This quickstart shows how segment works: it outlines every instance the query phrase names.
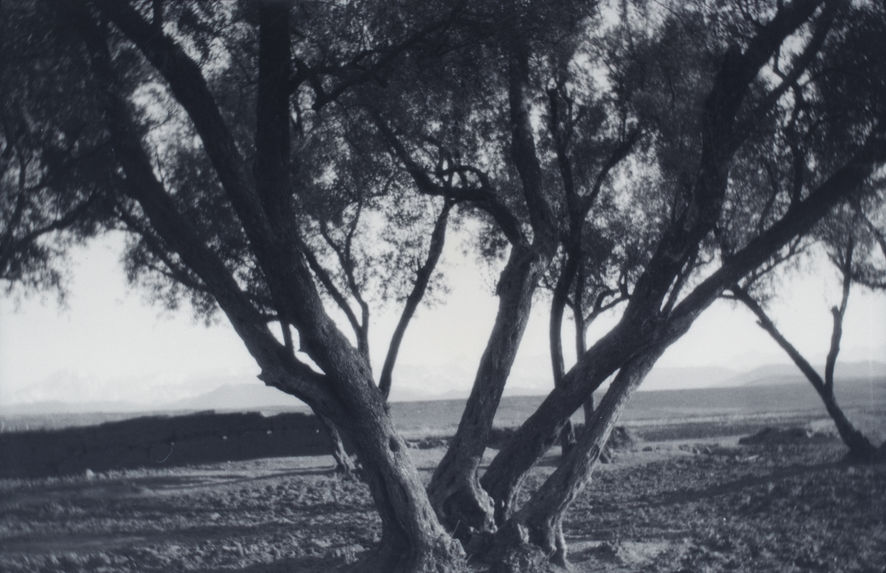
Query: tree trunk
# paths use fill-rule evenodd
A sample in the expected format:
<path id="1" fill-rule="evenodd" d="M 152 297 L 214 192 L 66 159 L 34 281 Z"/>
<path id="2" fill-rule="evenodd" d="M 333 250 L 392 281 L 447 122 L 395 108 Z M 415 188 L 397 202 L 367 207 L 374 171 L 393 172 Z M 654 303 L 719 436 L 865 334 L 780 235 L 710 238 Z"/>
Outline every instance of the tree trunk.
<path id="1" fill-rule="evenodd" d="M 595 410 L 595 406 L 593 394 L 583 403 L 583 410 L 585 427 L 589 427 L 591 423 Z"/>
<path id="2" fill-rule="evenodd" d="M 476 532 L 494 530 L 493 509 L 492 501 L 480 485 L 477 471 L 488 441 L 493 419 L 530 313 L 532 298 L 539 275 L 544 266 L 543 258 L 524 248 L 514 247 L 500 278 L 498 287 L 499 305 L 496 321 L 478 368 L 475 381 L 456 433 L 444 457 L 434 474 L 428 489 L 433 504 L 444 525 L 458 538 L 464 540 Z"/>
<path id="3" fill-rule="evenodd" d="M 487 558 L 501 564 L 497 570 L 512 573 L 526 570 L 528 566 L 540 571 L 548 564 L 566 566 L 566 546 L 562 531 L 562 523 L 565 513 L 573 501 L 589 482 L 591 474 L 620 415 L 626 406 L 632 393 L 640 384 L 667 345 L 660 345 L 627 362 L 621 369 L 602 400 L 590 423 L 581 434 L 576 445 L 555 471 L 535 493 L 527 504 L 503 525 Z"/>
<path id="4" fill-rule="evenodd" d="M 562 334 L 562 326 L 565 308 L 568 303 L 568 293 L 571 288 L 579 267 L 579 258 L 580 254 L 574 246 L 567 250 L 566 257 L 553 292 L 550 315 L 549 330 L 549 340 L 554 387 L 562 385 L 565 372 L 565 364 L 563 355 Z M 562 453 L 564 456 L 575 444 L 575 433 L 571 420 L 567 420 L 560 434 L 560 442 Z M 580 302 L 576 302 L 573 313 L 578 318 L 580 311 Z M 579 328 L 579 323 L 576 317 L 576 328 Z"/>
<path id="5" fill-rule="evenodd" d="M 459 539 L 476 532 L 494 530 L 493 504 L 480 485 L 477 470 L 488 440 L 492 422 L 528 319 L 537 283 L 556 251 L 558 236 L 554 209 L 545 191 L 543 173 L 536 146 L 532 121 L 532 93 L 530 78 L 530 45 L 516 27 L 509 37 L 511 53 L 508 58 L 508 103 L 511 132 L 511 157 L 519 175 L 533 234 L 531 247 L 521 243 L 513 244 L 507 264 L 500 277 L 498 285 L 499 306 L 494 327 L 481 360 L 473 386 L 456 434 L 432 479 L 429 490 L 432 501 L 446 527 Z"/>
<path id="6" fill-rule="evenodd" d="M 849 450 L 848 457 L 853 460 L 862 461 L 869 461 L 877 457 L 877 449 L 862 432 L 854 427 L 837 403 L 832 390 L 816 387 L 822 399 L 828 413 L 832 419 L 842 440 Z"/>
<path id="7" fill-rule="evenodd" d="M 464 568 L 464 552 L 460 544 L 447 533 L 438 520 L 417 472 L 409 456 L 406 444 L 396 432 L 381 395 L 374 386 L 365 383 L 358 393 L 363 395 L 348 396 L 346 415 L 336 416 L 335 420 L 349 442 L 353 444 L 361 462 L 363 477 L 368 484 L 382 521 L 382 542 L 361 566 L 359 570 L 412 573 L 460 571 Z"/>
<path id="8" fill-rule="evenodd" d="M 581 266 L 577 273 L 576 282 L 574 318 L 576 360 L 583 355 L 587 349 L 586 334 L 587 325 L 584 314 L 583 294 L 585 286 L 585 282 L 584 273 Z M 587 429 L 590 425 L 594 410 L 594 402 L 593 393 L 583 402 L 584 426 Z M 576 441 L 573 436 L 573 443 Z M 564 454 L 569 452 L 564 451 Z"/>
<path id="9" fill-rule="evenodd" d="M 572 423 L 571 418 L 565 422 L 560 434 L 561 455 L 564 457 L 569 453 L 576 443 L 576 434 L 574 425 Z"/>
<path id="10" fill-rule="evenodd" d="M 736 285 L 731 289 L 737 300 L 741 302 L 757 317 L 758 325 L 770 335 L 773 339 L 786 353 L 805 376 L 819 395 L 835 425 L 842 440 L 849 449 L 849 457 L 858 460 L 869 460 L 876 456 L 877 450 L 865 436 L 853 426 L 837 403 L 834 394 L 833 374 L 842 332 L 842 319 L 848 296 L 848 283 L 844 281 L 842 303 L 840 309 L 834 309 L 834 323 L 829 354 L 827 358 L 826 374 L 827 378 L 823 379 L 795 346 L 788 341 L 758 302 L 745 290 Z"/>
<path id="11" fill-rule="evenodd" d="M 613 373 L 640 343 L 640 336 L 631 335 L 624 324 L 619 324 L 592 346 L 564 378 L 564 384 L 554 389 L 531 416 L 520 427 L 516 433 L 504 446 L 495 457 L 481 480 L 483 487 L 494 500 L 496 524 L 504 523 L 512 512 L 514 501 L 527 472 L 542 455 L 556 442 L 566 422 L 574 412 L 609 375 Z"/>
<path id="12" fill-rule="evenodd" d="M 355 473 L 357 469 L 357 465 L 354 460 L 347 451 L 340 433 L 334 423 L 327 417 L 321 414 L 316 413 L 318 419 L 324 428 L 331 442 L 332 448 L 332 455 L 336 463 L 335 471 L 343 474 L 349 478 L 355 477 Z"/>

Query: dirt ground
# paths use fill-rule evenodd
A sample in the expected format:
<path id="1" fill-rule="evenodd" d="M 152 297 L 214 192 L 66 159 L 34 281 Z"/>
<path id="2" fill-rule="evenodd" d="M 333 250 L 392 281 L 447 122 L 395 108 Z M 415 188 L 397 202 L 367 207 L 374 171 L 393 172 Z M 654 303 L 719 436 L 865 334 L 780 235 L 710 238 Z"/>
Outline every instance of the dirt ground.
<path id="1" fill-rule="evenodd" d="M 886 571 L 886 464 L 852 466 L 842 462 L 843 448 L 833 437 L 752 446 L 738 445 L 736 436 L 704 440 L 640 442 L 602 467 L 568 514 L 565 530 L 574 571 Z M 78 477 L 0 480 L 0 572 L 153 571 L 326 571 L 346 569 L 377 541 L 380 527 L 365 485 L 333 475 L 328 457 L 278 458 L 167 469 L 86 472 Z M 412 450 L 425 479 L 444 451 L 440 447 Z M 530 476 L 530 486 L 537 486 L 557 461 L 552 455 Z"/>

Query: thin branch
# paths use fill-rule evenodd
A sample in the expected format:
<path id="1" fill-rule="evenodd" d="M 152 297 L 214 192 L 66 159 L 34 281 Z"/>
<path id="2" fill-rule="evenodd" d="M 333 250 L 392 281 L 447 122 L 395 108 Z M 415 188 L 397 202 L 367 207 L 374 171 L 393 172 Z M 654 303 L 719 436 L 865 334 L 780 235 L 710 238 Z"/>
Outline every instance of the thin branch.
<path id="1" fill-rule="evenodd" d="M 825 383 L 828 390 L 833 392 L 835 366 L 840 349 L 840 344 L 842 336 L 842 327 L 852 283 L 852 268 L 855 245 L 854 237 L 850 234 L 847 240 L 845 253 L 843 255 L 841 263 L 838 267 L 842 275 L 841 300 L 839 306 L 834 306 L 831 310 L 833 321 L 831 340 L 825 366 Z"/>
<path id="2" fill-rule="evenodd" d="M 391 154 L 401 162 L 413 180 L 419 192 L 426 195 L 443 197 L 459 203 L 468 203 L 488 213 L 496 222 L 501 230 L 513 245 L 528 245 L 517 217 L 495 195 L 485 175 L 480 178 L 480 188 L 455 188 L 435 183 L 427 171 L 417 163 L 399 138 L 377 110 L 366 105 L 367 111 L 382 138 L 388 146 Z M 483 172 L 474 170 L 475 175 Z"/>
<path id="3" fill-rule="evenodd" d="M 882 254 L 886 257 L 886 233 L 878 229 L 875 225 L 860 208 L 856 207 L 856 212 L 865 226 L 874 237 L 881 250 Z"/>
<path id="4" fill-rule="evenodd" d="M 308 263 L 309 267 L 336 304 L 344 313 L 354 332 L 355 336 L 358 336 L 361 329 L 360 323 L 356 315 L 351 308 L 342 292 L 338 289 L 327 270 L 320 263 L 311 249 L 306 245 L 302 245 L 300 250 Z"/>
<path id="5" fill-rule="evenodd" d="M 86 46 L 91 65 L 101 86 L 101 102 L 117 158 L 126 174 L 124 189 L 141 207 L 156 232 L 200 278 L 212 291 L 213 295 L 250 352 L 265 369 L 260 377 L 267 383 L 281 388 L 312 404 L 321 400 L 336 404 L 338 400 L 328 387 L 327 378 L 292 356 L 281 354 L 286 351 L 274 337 L 222 261 L 201 239 L 198 231 L 191 222 L 177 210 L 173 199 L 156 179 L 150 160 L 142 147 L 131 111 L 112 65 L 104 31 L 95 24 L 86 8 L 80 4 L 62 4 L 65 15 L 73 20 Z"/>
<path id="6" fill-rule="evenodd" d="M 781 79 L 779 85 L 769 92 L 764 99 L 749 112 L 738 131 L 740 133 L 747 133 L 751 131 L 751 126 L 758 121 L 759 117 L 766 115 L 787 90 L 792 88 L 814 60 L 820 51 L 831 29 L 839 8 L 842 6 L 842 2 L 834 1 L 827 1 L 821 14 L 817 20 L 811 38 L 800 55 L 796 58 L 792 67 L 787 74 L 779 71 L 776 66 L 775 72 Z M 776 54 L 776 60 L 780 56 Z"/>
<path id="7" fill-rule="evenodd" d="M 454 203 L 446 200 L 440 214 L 437 218 L 431 236 L 428 254 L 422 266 L 418 269 L 413 287 L 407 298 L 399 320 L 391 339 L 379 380 L 379 388 L 386 401 L 389 396 L 392 383 L 392 375 L 402 341 L 406 330 L 425 294 L 432 275 L 443 250 L 449 213 Z"/>
<path id="8" fill-rule="evenodd" d="M 598 297 L 592 309 L 585 317 L 585 324 L 589 324 L 595 320 L 600 315 L 622 303 L 628 301 L 631 296 L 619 293 L 617 297 L 611 299 L 607 302 L 603 303 L 604 300 L 615 293 L 611 291 L 607 290 L 604 297 L 603 295 Z"/>
<path id="9" fill-rule="evenodd" d="M 422 42 L 433 33 L 449 26 L 463 3 L 459 3 L 446 18 L 432 22 L 395 44 L 376 50 L 364 50 L 355 55 L 351 60 L 338 66 L 320 66 L 312 67 L 298 60 L 297 71 L 290 83 L 290 91 L 294 90 L 307 80 L 315 94 L 313 109 L 319 111 L 328 104 L 337 101 L 339 97 L 350 89 L 370 81 L 377 80 L 385 69 L 390 67 L 402 55 Z M 326 90 L 320 77 L 321 74 L 344 77 L 338 84 Z M 377 56 L 373 62 L 367 66 L 363 62 L 372 55 Z"/>
<path id="10" fill-rule="evenodd" d="M 730 289 L 737 300 L 743 303 L 757 318 L 759 326 L 764 329 L 789 356 L 795 364 L 820 393 L 825 391 L 825 382 L 808 361 L 802 355 L 783 335 L 769 317 L 765 311 L 749 293 L 736 284 Z"/>
<path id="11" fill-rule="evenodd" d="M 352 222 L 346 238 L 346 243 L 344 247 L 338 245 L 332 237 L 325 221 L 320 221 L 319 228 L 321 236 L 334 252 L 344 273 L 349 290 L 361 309 L 361 319 L 357 331 L 356 329 L 358 349 L 363 356 L 368 359 L 369 353 L 368 339 L 369 319 L 369 307 L 363 296 L 354 272 L 355 266 L 350 250 L 350 240 L 356 228 L 362 208 L 362 200 L 358 205 L 358 210 Z"/>
<path id="12" fill-rule="evenodd" d="M 642 130 L 639 128 L 634 128 L 627 135 L 621 143 L 613 149 L 597 175 L 590 192 L 582 199 L 581 206 L 582 220 L 585 217 L 596 200 L 609 173 L 623 160 L 629 155 L 631 151 L 642 136 Z"/>

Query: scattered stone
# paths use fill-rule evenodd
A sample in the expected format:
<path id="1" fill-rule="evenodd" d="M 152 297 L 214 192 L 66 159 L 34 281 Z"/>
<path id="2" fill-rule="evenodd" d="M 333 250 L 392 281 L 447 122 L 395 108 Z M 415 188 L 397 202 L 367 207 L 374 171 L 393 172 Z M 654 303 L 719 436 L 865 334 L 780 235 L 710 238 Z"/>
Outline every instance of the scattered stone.
<path id="1" fill-rule="evenodd" d="M 802 442 L 814 439 L 826 439 L 827 436 L 813 432 L 811 429 L 799 427 L 781 428 L 766 427 L 752 435 L 741 438 L 738 443 L 742 445 L 764 445 L 785 444 Z"/>
<path id="2" fill-rule="evenodd" d="M 633 433 L 623 426 L 616 426 L 612 431 L 607 444 L 607 448 L 611 451 L 627 451 L 635 448 L 637 440 Z"/>
<path id="3" fill-rule="evenodd" d="M 361 545 L 357 544 L 351 544 L 336 548 L 333 552 L 333 557 L 338 558 L 343 558 L 347 564 L 357 561 L 359 554 L 360 554 L 367 550 Z"/>
<path id="4" fill-rule="evenodd" d="M 450 439 L 443 437 L 429 437 L 413 440 L 407 440 L 407 447 L 414 449 L 419 449 L 426 450 L 424 449 L 444 448 L 448 446 Z"/>
<path id="5" fill-rule="evenodd" d="M 513 436 L 516 431 L 517 427 L 508 427 L 504 428 L 500 427 L 493 427 L 490 431 L 487 443 L 487 447 L 495 449 L 499 449 Z"/>

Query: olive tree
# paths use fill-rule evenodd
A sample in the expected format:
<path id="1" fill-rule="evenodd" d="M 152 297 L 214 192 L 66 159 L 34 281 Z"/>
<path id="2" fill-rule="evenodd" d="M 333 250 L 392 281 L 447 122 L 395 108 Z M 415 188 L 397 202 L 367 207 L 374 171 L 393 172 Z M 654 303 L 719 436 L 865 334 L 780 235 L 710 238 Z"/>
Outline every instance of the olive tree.
<path id="1" fill-rule="evenodd" d="M 839 302 L 831 307 L 832 325 L 824 369 L 821 374 L 777 325 L 765 308 L 765 299 L 773 298 L 760 285 L 760 275 L 754 274 L 732 287 L 727 296 L 741 302 L 756 317 L 758 325 L 769 335 L 790 358 L 811 384 L 820 397 L 839 434 L 849 451 L 849 458 L 865 461 L 873 459 L 878 453 L 878 449 L 863 432 L 854 426 L 838 403 L 835 393 L 835 379 L 843 332 L 843 325 L 852 287 L 859 284 L 881 289 L 886 271 L 877 261 L 878 251 L 881 259 L 886 254 L 876 240 L 884 235 L 863 212 L 853 210 L 848 206 L 839 216 L 832 216 L 819 227 L 817 234 L 838 277 L 840 286 Z M 784 257 L 777 262 L 784 264 L 789 258 Z M 774 270 L 776 266 L 769 265 L 768 271 Z"/>
<path id="2" fill-rule="evenodd" d="M 222 312 L 258 364 L 263 382 L 298 397 L 334 425 L 358 457 L 382 524 L 381 544 L 361 565 L 368 571 L 450 571 L 463 567 L 465 550 L 516 571 L 567 560 L 560 524 L 571 502 L 585 486 L 614 422 L 655 361 L 723 291 L 759 267 L 846 199 L 851 199 L 886 158 L 886 128 L 879 84 L 861 85 L 867 104 L 816 107 L 814 124 L 827 126 L 833 147 L 808 167 L 813 172 L 790 196 L 748 206 L 760 216 L 725 249 L 718 240 L 754 182 L 754 171 L 738 169 L 755 148 L 783 149 L 798 89 L 807 101 L 826 101 L 834 79 L 820 72 L 842 58 L 874 62 L 878 43 L 860 42 L 847 32 L 883 18 L 879 9 L 826 0 L 799 0 L 736 6 L 676 3 L 637 11 L 643 33 L 625 35 L 604 25 L 594 2 L 448 3 L 331 3 L 78 0 L 23 3 L 24 44 L 46 39 L 44 70 L 64 83 L 110 153 L 101 160 L 113 223 L 131 234 L 130 267 L 147 285 Z M 500 257 L 499 306 L 457 433 L 426 491 L 387 410 L 392 365 L 376 380 L 369 359 L 369 305 L 379 284 L 372 270 L 385 266 L 405 298 L 405 323 L 432 276 L 450 212 L 479 221 L 478 252 Z M 537 290 L 559 249 L 595 236 L 624 241 L 605 221 L 643 222 L 645 239 L 630 280 L 630 296 L 616 325 L 589 346 L 481 476 L 479 462 Z M 514 503 L 526 473 L 559 436 L 570 416 L 611 376 L 615 376 L 584 432 L 558 468 L 521 508 Z M 416 266 L 397 264 L 397 253 L 368 247 L 378 229 L 412 220 L 423 239 L 403 243 Z M 567 137 L 573 118 L 559 108 L 572 97 L 599 111 Z M 609 258 L 594 262 L 582 247 L 570 262 L 605 276 Z M 592 49 L 584 40 L 593 30 L 612 41 L 610 50 Z M 37 92 L 24 103 L 56 101 Z M 597 219 L 593 210 L 605 207 L 614 215 Z M 76 185 L 77 197 L 88 197 L 88 185 Z M 48 118 L 65 116 L 52 107 Z"/>

